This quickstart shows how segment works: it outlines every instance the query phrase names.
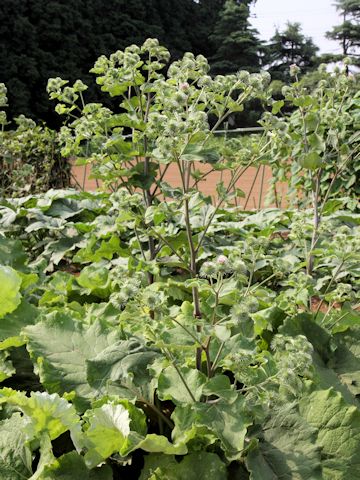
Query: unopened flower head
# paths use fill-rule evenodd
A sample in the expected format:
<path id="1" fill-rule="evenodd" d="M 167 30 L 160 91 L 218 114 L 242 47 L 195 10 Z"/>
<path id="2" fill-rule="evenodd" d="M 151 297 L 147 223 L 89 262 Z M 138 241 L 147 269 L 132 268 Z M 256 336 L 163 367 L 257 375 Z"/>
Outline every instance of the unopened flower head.
<path id="1" fill-rule="evenodd" d="M 299 66 L 295 64 L 291 64 L 293 65 L 290 65 L 290 74 L 293 78 L 294 77 L 299 74 L 301 70 Z"/>
<path id="2" fill-rule="evenodd" d="M 205 262 L 202 266 L 200 270 L 200 274 L 202 277 L 209 278 L 215 278 L 217 274 L 217 268 L 215 263 L 208 261 L 210 262 Z"/>
<path id="3" fill-rule="evenodd" d="M 222 265 L 226 264 L 228 262 L 228 258 L 224 255 L 220 255 L 217 259 L 216 262 L 217 264 Z"/>
<path id="4" fill-rule="evenodd" d="M 180 90 L 185 91 L 189 89 L 189 83 L 187 82 L 182 82 L 180 85 Z"/>

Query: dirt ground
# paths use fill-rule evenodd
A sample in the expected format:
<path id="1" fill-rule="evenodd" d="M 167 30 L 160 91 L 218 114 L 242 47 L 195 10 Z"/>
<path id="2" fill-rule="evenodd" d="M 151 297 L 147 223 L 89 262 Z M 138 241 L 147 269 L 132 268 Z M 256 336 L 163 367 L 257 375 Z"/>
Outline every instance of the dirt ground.
<path id="1" fill-rule="evenodd" d="M 259 170 L 254 167 L 250 167 L 246 170 L 235 186 L 245 192 L 245 198 L 240 198 L 238 204 L 244 206 L 248 209 L 257 209 L 265 206 L 264 200 L 270 187 L 271 171 L 269 167 L 265 166 L 261 166 Z M 227 186 L 230 178 L 230 174 L 227 170 L 223 172 L 213 172 L 206 177 L 199 185 L 199 190 L 208 195 L 216 196 L 216 185 L 222 179 Z M 95 179 L 90 179 L 91 166 L 72 166 L 72 174 L 77 183 L 85 186 L 85 190 L 90 191 L 96 190 L 100 186 Z M 176 165 L 170 165 L 169 169 L 164 177 L 165 181 L 174 187 L 180 186 L 180 179 Z M 286 185 L 280 184 L 276 187 L 279 206 L 284 207 L 285 205 L 284 197 L 286 192 Z M 206 172 L 209 167 L 199 164 L 195 167 L 202 171 Z M 274 204 L 267 206 L 277 206 Z M 263 183 L 263 189 L 260 188 Z"/>

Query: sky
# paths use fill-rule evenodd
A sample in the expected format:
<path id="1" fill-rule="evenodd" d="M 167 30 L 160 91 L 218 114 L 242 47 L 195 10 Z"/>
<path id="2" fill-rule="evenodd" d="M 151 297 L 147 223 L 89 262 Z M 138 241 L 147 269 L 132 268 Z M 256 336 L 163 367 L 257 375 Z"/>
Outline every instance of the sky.
<path id="1" fill-rule="evenodd" d="M 287 21 L 298 22 L 302 25 L 304 34 L 313 38 L 314 42 L 320 49 L 320 53 L 341 53 L 341 49 L 340 45 L 325 38 L 325 32 L 330 30 L 334 26 L 342 22 L 334 5 L 334 0 L 257 0 L 256 4 L 252 8 L 252 24 L 259 32 L 261 39 L 268 40 L 274 33 L 277 26 L 281 31 Z"/>

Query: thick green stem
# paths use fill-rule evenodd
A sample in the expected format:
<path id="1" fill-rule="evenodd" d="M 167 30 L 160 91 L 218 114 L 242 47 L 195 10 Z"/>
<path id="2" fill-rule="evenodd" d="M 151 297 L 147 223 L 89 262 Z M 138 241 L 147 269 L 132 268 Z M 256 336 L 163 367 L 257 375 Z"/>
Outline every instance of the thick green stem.
<path id="1" fill-rule="evenodd" d="M 190 164 L 183 168 L 178 160 L 178 164 L 183 186 L 183 193 L 185 197 L 184 206 L 184 211 L 186 232 L 190 256 L 190 271 L 192 279 L 197 277 L 197 264 L 196 259 L 197 255 L 197 251 L 194 245 L 190 221 L 189 200 L 186 195 L 187 195 L 186 178 L 187 180 L 187 169 L 191 168 Z M 193 303 L 194 309 L 193 314 L 196 321 L 202 318 L 198 288 L 193 285 L 192 290 Z M 196 368 L 201 371 L 202 357 L 202 348 L 197 346 L 196 353 Z M 197 332 L 200 334 L 202 330 L 201 325 L 197 324 L 196 327 Z"/>
<path id="2" fill-rule="evenodd" d="M 313 204 L 314 215 L 313 220 L 313 230 L 308 259 L 307 264 L 307 274 L 312 275 L 314 263 L 314 258 L 312 253 L 318 241 L 318 235 L 319 227 L 321 219 L 319 209 L 319 199 L 320 181 L 322 173 L 322 169 L 319 169 L 318 173 L 312 182 L 313 186 L 312 190 Z"/>

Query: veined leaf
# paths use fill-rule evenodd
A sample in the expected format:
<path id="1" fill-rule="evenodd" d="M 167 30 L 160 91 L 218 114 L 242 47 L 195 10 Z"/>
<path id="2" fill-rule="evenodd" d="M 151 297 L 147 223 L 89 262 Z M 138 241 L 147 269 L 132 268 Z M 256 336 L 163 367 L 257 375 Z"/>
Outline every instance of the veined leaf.
<path id="1" fill-rule="evenodd" d="M 202 403 L 198 402 L 193 404 L 181 406 L 177 406 L 172 416 L 175 426 L 173 433 L 173 439 L 176 444 L 182 443 L 187 444 L 190 440 L 200 442 L 201 445 L 212 444 L 219 440 L 226 456 L 230 461 L 239 458 L 245 446 L 245 436 L 247 432 L 247 427 L 253 423 L 246 410 L 244 397 L 238 396 L 237 400 L 230 404 L 224 401 L 220 401 L 213 403 Z"/>
<path id="2" fill-rule="evenodd" d="M 218 162 L 220 157 L 218 153 L 215 149 L 208 148 L 204 148 L 202 144 L 188 144 L 183 153 L 180 159 L 187 161 L 200 161 L 206 163 L 210 163 L 210 164 Z"/>
<path id="3" fill-rule="evenodd" d="M 15 372 L 15 370 L 11 362 L 8 358 L 9 355 L 8 352 L 2 351 L 0 351 L 0 383 L 2 382 L 6 379 L 12 376 Z"/>
<path id="4" fill-rule="evenodd" d="M 145 464 L 139 480 L 156 480 L 160 479 L 173 480 L 198 480 L 202 479 L 213 480 L 225 480 L 228 478 L 225 465 L 216 454 L 205 452 L 198 452 L 186 455 L 180 463 L 173 456 L 157 455 L 153 454 L 145 457 Z"/>
<path id="5" fill-rule="evenodd" d="M 85 289 L 86 294 L 94 293 L 101 298 L 106 298 L 109 293 L 108 291 L 109 283 L 108 279 L 109 275 L 108 269 L 100 264 L 96 264 L 94 263 L 82 269 L 81 273 L 77 279 L 78 284 Z"/>
<path id="6" fill-rule="evenodd" d="M 340 394 L 331 390 L 318 390 L 300 399 L 299 403 L 290 404 L 276 409 L 263 427 L 263 433 L 258 447 L 250 452 L 247 458 L 247 466 L 251 473 L 250 480 L 274 479 L 282 478 L 292 480 L 349 480 L 359 477 L 360 465 L 358 460 L 360 455 L 360 412 L 356 407 L 347 405 Z"/>
<path id="7" fill-rule="evenodd" d="M 111 469 L 107 464 L 100 467 L 89 470 L 86 466 L 83 457 L 74 451 L 65 454 L 54 460 L 54 462 L 44 467 L 42 472 L 38 479 L 39 480 L 96 480 L 113 480 L 113 474 Z"/>
<path id="8" fill-rule="evenodd" d="M 23 345 L 25 340 L 21 334 L 21 330 L 26 326 L 35 323 L 38 315 L 38 310 L 22 298 L 21 304 L 13 312 L 9 313 L 0 320 L 1 324 L 0 331 L 0 350 Z"/>
<path id="9" fill-rule="evenodd" d="M 1 287 L 0 294 L 0 320 L 5 314 L 13 312 L 17 308 L 21 301 L 20 287 L 22 282 L 21 278 L 13 268 L 5 266 L 0 265 L 0 283 Z"/>
<path id="10" fill-rule="evenodd" d="M 249 471 L 251 480 L 277 480 L 281 478 L 285 480 L 322 480 L 320 460 L 320 447 L 315 445 L 316 437 L 316 431 L 312 428 L 300 417 L 297 414 L 295 406 L 288 406 L 288 408 L 283 408 L 283 412 L 276 412 L 273 418 L 263 425 L 264 433 L 257 447 L 249 452 L 246 462 Z"/>
<path id="11" fill-rule="evenodd" d="M 313 151 L 311 152 L 306 154 L 302 156 L 299 160 L 300 165 L 304 168 L 306 169 L 313 170 L 320 168 L 323 162 L 322 158 L 317 151 Z"/>
<path id="12" fill-rule="evenodd" d="M 75 435 L 80 429 L 80 418 L 76 413 L 74 407 L 63 398 L 56 394 L 51 395 L 46 392 L 32 392 L 28 398 L 25 393 L 14 390 L 8 388 L 0 389 L 0 403 L 6 403 L 19 407 L 28 418 L 26 424 L 22 429 L 28 440 L 36 439 L 42 432 L 46 432 L 50 439 L 55 439 L 67 430 L 71 430 Z"/>
<path id="13" fill-rule="evenodd" d="M 359 405 L 356 397 L 360 392 L 359 386 L 360 378 L 360 356 L 359 343 L 360 329 L 354 329 L 344 332 L 337 333 L 331 337 L 329 333 L 313 321 L 311 315 L 301 314 L 286 320 L 279 330 L 282 333 L 293 335 L 304 334 L 314 347 L 313 366 L 315 375 L 313 380 L 320 388 L 325 389 L 331 387 L 341 393 L 343 397 L 347 402 L 355 405 Z"/>
<path id="14" fill-rule="evenodd" d="M 305 418 L 308 424 L 317 431 L 316 445 L 320 447 L 321 453 L 323 470 L 322 477 L 323 480 L 332 480 L 335 478 L 341 480 L 351 480 L 360 476 L 360 411 L 354 406 L 347 406 L 340 393 L 330 390 L 315 391 L 309 397 L 302 398 L 300 402 L 299 409 L 300 415 Z"/>
<path id="15" fill-rule="evenodd" d="M 98 393 L 105 394 L 118 394 L 127 398 L 133 398 L 136 394 L 136 389 L 148 389 L 152 390 L 151 399 L 155 387 L 151 383 L 151 377 L 148 368 L 160 354 L 157 352 L 146 347 L 137 338 L 132 338 L 128 340 L 120 340 L 104 349 L 96 356 L 87 360 L 87 378 L 89 385 L 95 389 Z M 125 391 L 129 388 L 128 392 Z"/>
<path id="16" fill-rule="evenodd" d="M 332 357 L 328 363 L 328 367 L 333 369 L 339 377 L 340 381 L 356 396 L 360 395 L 360 328 L 352 329 L 348 331 L 335 334 L 334 339 L 337 345 Z"/>
<path id="17" fill-rule="evenodd" d="M 83 441 L 83 445 L 87 450 L 85 457 L 85 463 L 89 468 L 93 468 L 114 453 L 119 452 L 126 446 L 130 432 L 130 418 L 128 410 L 122 404 L 113 404 L 109 403 L 97 408 L 88 411 L 85 416 L 88 426 L 85 433 L 82 437 Z"/>
<path id="18" fill-rule="evenodd" d="M 172 400 L 177 404 L 188 404 L 194 402 L 193 398 L 197 401 L 199 401 L 201 397 L 203 388 L 206 382 L 206 376 L 196 369 L 192 369 L 187 367 L 178 367 L 178 371 L 174 366 L 169 366 L 163 370 L 158 379 L 158 396 L 163 400 Z M 182 376 L 180 378 L 179 371 Z"/>
<path id="19" fill-rule="evenodd" d="M 128 402 L 119 400 L 121 401 L 111 401 L 100 406 L 87 411 L 84 416 L 86 422 L 85 431 L 76 438 L 76 444 L 78 449 L 86 448 L 85 461 L 86 465 L 91 469 L 115 453 L 119 453 L 122 457 L 126 457 L 130 453 L 136 449 L 140 448 L 149 452 L 159 452 L 169 454 L 183 454 L 187 453 L 187 448 L 183 445 L 174 445 L 170 443 L 166 437 L 153 434 L 145 435 L 146 425 L 146 421 L 144 413 Z"/>
<path id="20" fill-rule="evenodd" d="M 27 260 L 27 256 L 20 240 L 15 240 L 8 238 L 4 237 L 0 237 L 0 264 L 3 265 L 9 266 L 17 270 L 23 269 L 25 264 Z"/>
<path id="21" fill-rule="evenodd" d="M 27 327 L 24 332 L 28 340 L 27 347 L 32 358 L 36 360 L 39 371 L 40 380 L 50 393 L 56 392 L 62 394 L 66 392 L 75 391 L 76 395 L 74 402 L 77 408 L 84 409 L 89 405 L 89 401 L 98 392 L 89 385 L 87 378 L 87 370 L 86 361 L 97 356 L 101 352 L 121 338 L 119 331 L 107 327 L 99 320 L 89 326 L 71 318 L 68 314 L 53 312 L 43 321 L 33 326 Z"/>
<path id="22" fill-rule="evenodd" d="M 21 417 L 19 413 L 14 413 L 11 418 L 4 420 L 0 422 L 0 464 L 1 480 L 23 480 L 29 478 L 32 473 L 32 454 L 30 448 L 26 442 L 26 438 L 23 430 L 26 424 L 25 418 Z"/>

